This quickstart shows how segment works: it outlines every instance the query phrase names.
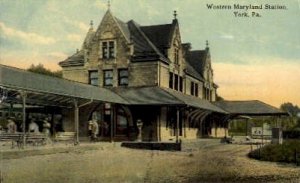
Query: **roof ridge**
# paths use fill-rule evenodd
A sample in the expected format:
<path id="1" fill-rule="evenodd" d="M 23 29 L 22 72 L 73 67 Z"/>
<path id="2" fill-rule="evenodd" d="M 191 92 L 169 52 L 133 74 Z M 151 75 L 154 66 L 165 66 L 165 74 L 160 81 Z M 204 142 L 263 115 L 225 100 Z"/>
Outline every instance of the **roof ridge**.
<path id="1" fill-rule="evenodd" d="M 149 27 L 160 26 L 164 26 L 168 25 L 171 26 L 173 24 L 156 24 L 154 25 L 141 25 L 141 27 Z"/>

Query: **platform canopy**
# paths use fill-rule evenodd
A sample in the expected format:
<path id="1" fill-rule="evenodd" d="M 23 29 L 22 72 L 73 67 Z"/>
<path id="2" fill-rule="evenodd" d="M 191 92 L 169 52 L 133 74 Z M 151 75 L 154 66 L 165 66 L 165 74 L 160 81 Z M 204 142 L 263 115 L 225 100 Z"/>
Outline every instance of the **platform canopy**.
<path id="1" fill-rule="evenodd" d="M 227 112 L 217 106 L 206 100 L 204 100 L 194 96 L 190 96 L 177 91 L 171 89 L 154 86 L 150 86 L 146 87 L 139 87 L 117 88 L 112 90 L 129 102 L 129 105 L 157 105 L 176 106 L 193 107 L 214 112 L 220 113 L 227 114 Z"/>
<path id="2" fill-rule="evenodd" d="M 72 106 L 74 99 L 78 100 L 78 104 L 90 101 L 95 101 L 108 102 L 122 104 L 128 104 L 128 102 L 113 92 L 107 89 L 68 80 L 44 75 L 34 73 L 30 72 L 20 69 L 2 65 L 0 63 L 0 86 L 8 91 L 8 100 L 14 101 L 16 103 L 20 102 L 20 92 L 26 92 L 27 103 L 33 105 L 60 106 Z"/>
<path id="3" fill-rule="evenodd" d="M 227 101 L 223 100 L 225 101 L 219 101 L 212 103 L 219 107 L 223 109 L 232 115 L 238 115 L 257 116 L 275 116 L 288 115 L 287 113 L 277 108 L 265 103 L 258 100 L 242 101 Z"/>

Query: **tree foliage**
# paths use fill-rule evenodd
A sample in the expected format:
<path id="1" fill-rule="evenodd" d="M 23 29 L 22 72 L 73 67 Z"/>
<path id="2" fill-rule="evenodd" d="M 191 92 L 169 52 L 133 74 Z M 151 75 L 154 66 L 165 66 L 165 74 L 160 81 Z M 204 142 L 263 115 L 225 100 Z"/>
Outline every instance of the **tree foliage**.
<path id="1" fill-rule="evenodd" d="M 37 73 L 45 75 L 57 77 L 61 78 L 62 76 L 62 71 L 52 71 L 46 68 L 45 68 L 43 64 L 40 63 L 37 65 L 32 64 L 27 70 L 31 72 Z"/>
<path id="2" fill-rule="evenodd" d="M 300 113 L 300 108 L 296 105 L 291 104 L 293 103 L 288 102 L 286 103 L 281 104 L 280 109 L 286 112 L 291 116 L 293 117 L 297 117 L 298 113 Z"/>
<path id="3" fill-rule="evenodd" d="M 224 99 L 224 98 L 217 94 L 216 95 L 216 101 L 223 101 Z"/>

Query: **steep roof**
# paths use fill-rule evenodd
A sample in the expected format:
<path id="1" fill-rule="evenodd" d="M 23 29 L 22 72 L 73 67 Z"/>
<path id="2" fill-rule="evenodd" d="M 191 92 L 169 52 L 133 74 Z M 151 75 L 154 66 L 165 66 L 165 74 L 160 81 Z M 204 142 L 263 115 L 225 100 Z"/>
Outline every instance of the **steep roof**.
<path id="1" fill-rule="evenodd" d="M 127 23 L 130 33 L 132 43 L 133 41 L 134 47 L 134 52 L 133 61 L 141 61 L 150 60 L 154 59 L 155 60 L 159 59 L 167 63 L 169 63 L 170 62 L 153 43 L 146 35 L 141 29 L 141 26 L 134 21 L 132 20 Z"/>
<path id="2" fill-rule="evenodd" d="M 116 17 L 113 18 L 116 20 L 116 21 L 121 31 L 124 35 L 127 40 L 130 40 L 130 32 L 128 26 L 129 25 Z"/>
<path id="3" fill-rule="evenodd" d="M 200 75 L 202 74 L 198 74 L 200 73 L 196 71 L 194 67 L 191 66 L 189 62 L 186 62 L 186 71 L 185 69 L 186 74 L 187 74 L 195 78 L 201 80 L 199 81 L 204 81 L 204 78 Z"/>
<path id="4" fill-rule="evenodd" d="M 188 51 L 186 55 L 186 61 L 203 77 L 203 74 L 206 63 L 207 54 L 207 50 L 194 50 L 192 51 Z"/>
<path id="5" fill-rule="evenodd" d="M 173 24 L 163 24 L 161 25 L 142 26 L 141 25 L 141 29 L 151 41 L 161 52 L 163 52 L 165 48 L 171 47 L 170 46 L 170 41 L 172 36 L 173 30 Z"/>
<path id="6" fill-rule="evenodd" d="M 91 27 L 88 32 L 84 40 L 82 47 L 82 49 L 88 48 L 89 47 L 91 43 L 93 38 L 94 38 L 95 32 L 92 27 Z"/>
<path id="7" fill-rule="evenodd" d="M 82 49 L 81 51 L 79 51 L 66 59 L 66 60 L 59 62 L 59 65 L 62 67 L 67 67 L 82 66 L 84 65 L 84 53 Z"/>
<path id="8" fill-rule="evenodd" d="M 277 108 L 265 103 L 258 100 L 252 100 L 248 101 L 218 101 L 213 103 L 231 114 L 244 115 L 258 115 L 256 116 L 263 115 L 286 115 L 286 113 L 282 111 Z"/>

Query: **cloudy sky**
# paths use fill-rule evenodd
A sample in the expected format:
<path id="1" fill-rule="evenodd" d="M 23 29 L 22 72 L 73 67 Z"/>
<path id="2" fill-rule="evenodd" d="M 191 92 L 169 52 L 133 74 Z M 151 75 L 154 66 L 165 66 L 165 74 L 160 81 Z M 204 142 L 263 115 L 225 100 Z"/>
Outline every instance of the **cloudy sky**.
<path id="1" fill-rule="evenodd" d="M 177 10 L 180 27 L 182 42 L 191 42 L 193 49 L 205 49 L 205 39 L 209 41 L 213 65 L 215 82 L 220 86 L 218 93 L 227 100 L 245 100 L 258 99 L 278 107 L 282 102 L 291 102 L 300 106 L 300 0 L 249 0 L 245 1 L 239 0 L 184 0 L 111 0 L 111 9 L 114 15 L 124 21 L 134 20 L 142 25 L 171 23 L 173 16 L 173 10 Z M 60 69 L 57 63 L 74 53 L 76 49 L 81 47 L 85 35 L 89 27 L 90 20 L 94 21 L 95 26 L 98 26 L 107 8 L 107 0 L 0 0 L 0 63 L 22 68 L 26 68 L 33 64 L 41 63 L 53 70 Z M 238 4 L 243 5 L 256 5 L 265 4 L 286 6 L 286 10 L 256 10 L 261 14 L 261 18 L 238 18 L 234 16 L 234 10 L 209 10 L 206 4 L 226 5 Z M 251 16 L 252 9 L 248 14 Z"/>

